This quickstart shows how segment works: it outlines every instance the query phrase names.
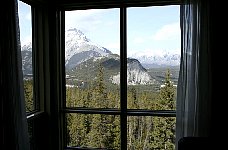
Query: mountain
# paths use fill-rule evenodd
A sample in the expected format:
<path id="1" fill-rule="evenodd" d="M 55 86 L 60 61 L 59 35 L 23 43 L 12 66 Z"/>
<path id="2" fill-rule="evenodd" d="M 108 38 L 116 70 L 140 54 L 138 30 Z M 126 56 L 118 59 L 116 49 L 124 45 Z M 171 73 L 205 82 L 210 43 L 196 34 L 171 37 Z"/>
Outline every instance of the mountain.
<path id="1" fill-rule="evenodd" d="M 67 69 L 71 69 L 84 61 L 85 61 L 93 57 L 99 57 L 103 56 L 104 57 L 108 57 L 112 52 L 105 48 L 97 45 L 96 44 L 91 42 L 81 31 L 75 28 L 74 29 L 70 29 L 66 31 L 65 36 L 66 37 L 65 41 L 65 64 Z"/>
<path id="2" fill-rule="evenodd" d="M 100 63 L 104 69 L 106 81 L 115 84 L 119 84 L 120 80 L 120 59 L 119 55 L 113 53 L 107 49 L 92 42 L 79 30 L 74 28 L 75 29 L 70 29 L 65 32 L 65 62 L 67 79 L 82 80 L 93 80 L 96 76 L 98 69 Z M 127 62 L 127 66 L 128 84 L 132 85 L 139 84 L 152 84 L 156 81 L 150 77 L 147 71 L 140 63 L 137 59 L 128 58 Z M 24 74 L 32 74 L 32 54 L 31 47 L 32 47 L 31 43 L 22 47 L 22 54 L 23 70 Z"/>
<path id="3" fill-rule="evenodd" d="M 89 79 L 95 79 L 98 72 L 98 68 L 100 64 L 104 69 L 104 75 L 105 81 L 115 84 L 119 85 L 120 81 L 120 61 L 119 56 L 115 54 L 112 54 L 108 56 L 110 57 L 94 57 L 83 62 L 78 65 L 67 72 L 69 78 L 70 77 L 76 77 L 81 80 L 86 81 Z M 127 61 L 127 77 L 128 85 L 133 85 L 144 84 L 142 85 L 148 84 L 152 84 L 156 83 L 155 79 L 150 76 L 147 71 L 140 63 L 137 59 L 128 58 Z"/>
<path id="4" fill-rule="evenodd" d="M 106 81 L 110 81 L 115 84 L 119 84 L 120 76 L 120 60 L 119 55 L 113 53 L 107 49 L 96 44 L 91 42 L 80 30 L 76 29 L 71 29 L 66 31 L 66 54 L 65 52 L 66 58 L 66 65 L 67 73 L 72 74 L 70 75 L 75 75 L 81 79 L 88 80 L 87 78 L 94 79 L 98 68 L 99 64 L 101 64 L 105 70 L 106 77 Z M 142 66 L 138 60 L 134 59 L 128 59 L 127 65 L 128 67 L 127 74 L 128 72 L 128 84 L 150 84 L 154 82 L 151 78 L 146 69 Z M 87 75 L 85 78 L 85 74 Z"/>
<path id="5" fill-rule="evenodd" d="M 154 84 L 156 81 L 149 75 L 147 71 L 140 63 L 137 59 L 128 58 L 127 61 L 127 79 L 128 85 L 146 84 Z M 118 73 L 118 74 L 112 77 L 112 83 L 117 84 L 121 83 L 120 82 L 120 73 Z"/>
<path id="6" fill-rule="evenodd" d="M 22 68 L 23 74 L 32 74 L 32 45 L 31 43 L 27 43 L 29 44 L 25 45 L 21 48 L 22 50 L 21 49 L 22 63 Z"/>
<path id="7" fill-rule="evenodd" d="M 133 54 L 129 57 L 133 58 L 138 59 L 144 67 L 149 69 L 150 68 L 161 68 L 168 67 L 179 66 L 180 64 L 180 56 L 181 58 L 180 52 L 165 51 L 161 51 L 158 53 L 144 53 L 142 52 Z"/>

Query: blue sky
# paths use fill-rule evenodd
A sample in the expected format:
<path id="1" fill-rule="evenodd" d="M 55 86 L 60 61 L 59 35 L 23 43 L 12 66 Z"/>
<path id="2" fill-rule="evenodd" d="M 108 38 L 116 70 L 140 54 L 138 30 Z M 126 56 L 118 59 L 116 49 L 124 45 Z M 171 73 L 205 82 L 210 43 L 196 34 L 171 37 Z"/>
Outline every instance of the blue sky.
<path id="1" fill-rule="evenodd" d="M 21 45 L 24 46 L 22 45 L 29 43 L 27 42 L 31 42 L 32 35 L 31 20 L 31 7 L 28 5 L 20 1 L 18 1 L 18 9 L 19 17 L 20 33 Z"/>
<path id="2" fill-rule="evenodd" d="M 180 33 L 179 18 L 180 14 L 179 10 L 179 6 L 156 6 L 152 7 L 145 7 L 127 8 L 127 39 L 128 55 L 140 52 L 141 53 L 150 55 L 153 53 L 159 53 L 163 51 L 177 52 L 180 53 Z M 66 30 L 72 28 L 76 28 L 80 30 L 93 42 L 99 45 L 107 48 L 114 53 L 119 53 L 119 42 L 120 38 L 119 19 L 119 8 L 113 9 L 96 9 L 88 10 L 66 11 Z M 22 6 L 19 0 L 19 8 L 21 31 L 21 41 L 22 45 L 28 42 L 31 37 L 31 13 L 29 7 Z"/>

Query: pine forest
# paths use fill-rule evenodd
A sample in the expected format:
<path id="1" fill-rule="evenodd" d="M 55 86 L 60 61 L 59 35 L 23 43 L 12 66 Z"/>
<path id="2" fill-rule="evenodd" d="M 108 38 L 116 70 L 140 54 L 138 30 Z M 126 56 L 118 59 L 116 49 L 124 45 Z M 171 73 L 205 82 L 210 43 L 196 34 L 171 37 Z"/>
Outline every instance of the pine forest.
<path id="1" fill-rule="evenodd" d="M 66 113 L 66 136 L 67 146 L 94 148 L 103 148 L 116 150 L 120 149 L 120 115 L 96 114 Z M 175 150 L 175 129 L 176 117 L 146 116 L 127 116 L 127 146 L 129 150 L 161 150 L 166 149 L 171 150 Z M 86 86 L 79 86 L 75 83 L 78 86 L 70 87 L 66 87 L 66 108 L 72 108 L 78 107 L 85 108 L 111 108 L 120 109 L 120 89 L 119 85 L 111 84 L 105 81 L 104 76 L 105 71 L 101 65 L 97 71 L 95 79 L 87 82 Z M 157 90 L 147 90 L 151 87 L 144 85 L 128 85 L 127 94 L 127 108 L 130 109 L 159 110 L 176 110 L 176 88 L 173 81 L 171 79 L 171 74 L 169 69 L 166 69 L 163 85 Z M 24 86 L 26 105 L 26 109 L 28 112 L 34 110 L 33 99 L 33 87 L 32 80 L 24 80 Z"/>

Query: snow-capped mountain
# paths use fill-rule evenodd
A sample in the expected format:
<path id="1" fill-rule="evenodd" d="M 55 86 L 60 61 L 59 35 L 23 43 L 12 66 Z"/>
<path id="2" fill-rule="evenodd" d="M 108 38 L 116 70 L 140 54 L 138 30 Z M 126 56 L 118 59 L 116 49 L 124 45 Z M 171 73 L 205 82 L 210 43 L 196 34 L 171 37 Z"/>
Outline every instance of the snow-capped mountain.
<path id="1" fill-rule="evenodd" d="M 152 68 L 163 67 L 172 66 L 176 66 L 180 65 L 180 53 L 176 52 L 168 51 L 162 51 L 158 53 L 145 53 L 145 54 L 142 52 L 133 54 L 129 57 L 134 58 L 140 61 L 142 65 L 146 68 Z"/>
<path id="2" fill-rule="evenodd" d="M 105 78 L 110 82 L 115 84 L 119 84 L 120 80 L 120 74 L 119 76 L 120 66 L 120 57 L 116 54 L 112 54 L 112 52 L 107 49 L 92 42 L 79 30 L 74 28 L 75 29 L 70 29 L 65 32 L 65 59 L 66 73 L 73 76 L 84 78 L 84 76 L 90 76 L 90 80 L 95 78 L 93 77 L 96 73 L 98 65 L 100 62 L 109 76 Z M 137 59 L 132 59 L 128 58 L 127 67 L 128 84 L 134 85 L 137 84 L 150 84 L 154 83 L 154 81 L 147 72 L 147 71 L 140 63 Z M 32 74 L 32 46 L 30 42 L 29 44 L 22 47 L 22 54 L 23 70 L 24 74 Z"/>
<path id="3" fill-rule="evenodd" d="M 75 28 L 74 29 L 70 29 L 65 32 L 65 55 L 65 62 L 66 68 L 70 69 L 87 60 L 93 57 L 99 57 L 103 56 L 104 57 L 108 57 L 108 56 L 113 53 L 107 49 L 96 44 L 91 42 L 81 31 Z"/>
<path id="4" fill-rule="evenodd" d="M 22 49 L 21 53 L 22 57 L 22 69 L 24 74 L 32 74 L 32 43 L 31 42 L 27 44 L 29 45 L 25 45 L 20 49 Z"/>

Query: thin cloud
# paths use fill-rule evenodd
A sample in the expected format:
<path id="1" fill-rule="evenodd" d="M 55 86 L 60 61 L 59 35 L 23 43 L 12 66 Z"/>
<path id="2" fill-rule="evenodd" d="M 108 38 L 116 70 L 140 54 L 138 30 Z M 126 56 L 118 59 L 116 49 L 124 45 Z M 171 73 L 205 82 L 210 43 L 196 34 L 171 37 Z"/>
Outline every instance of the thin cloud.
<path id="1" fill-rule="evenodd" d="M 114 21 L 108 21 L 104 24 L 111 27 L 117 25 L 120 25 L 116 23 L 118 22 Z"/>
<path id="2" fill-rule="evenodd" d="M 27 36 L 23 38 L 21 38 L 21 46 L 28 45 L 28 42 L 29 44 L 32 40 L 32 36 L 30 35 Z"/>
<path id="3" fill-rule="evenodd" d="M 141 44 L 145 42 L 145 39 L 141 37 L 137 37 L 133 39 L 133 42 L 136 44 Z"/>
<path id="4" fill-rule="evenodd" d="M 157 31 L 152 37 L 153 40 L 167 40 L 176 39 L 176 37 L 180 37 L 180 28 L 179 23 L 171 23 L 173 24 L 169 24 L 164 26 Z"/>
<path id="5" fill-rule="evenodd" d="M 144 50 L 139 51 L 135 50 L 137 51 L 133 51 L 128 55 L 131 56 L 162 56 L 164 52 L 164 50 L 160 49 L 146 49 Z"/>
<path id="6" fill-rule="evenodd" d="M 102 14 L 105 10 L 101 9 L 95 9 L 91 10 L 84 10 L 70 11 L 66 11 L 66 29 L 73 28 L 77 28 L 85 31 L 90 30 L 95 30 L 99 24 L 103 23 L 102 22 L 100 18 L 101 18 Z"/>
<path id="7" fill-rule="evenodd" d="M 31 12 L 30 11 L 26 13 L 25 18 L 26 20 L 31 21 Z"/>
<path id="8" fill-rule="evenodd" d="M 118 42 L 114 42 L 116 43 L 110 43 L 105 46 L 104 47 L 112 51 L 112 53 L 119 54 L 120 52 L 120 43 Z"/>

